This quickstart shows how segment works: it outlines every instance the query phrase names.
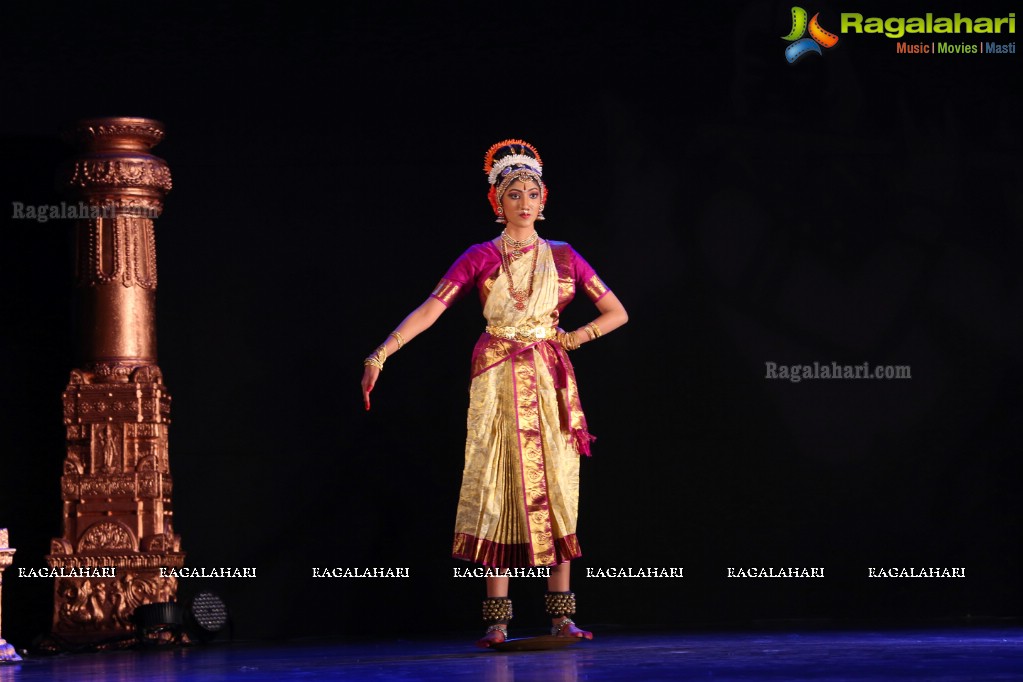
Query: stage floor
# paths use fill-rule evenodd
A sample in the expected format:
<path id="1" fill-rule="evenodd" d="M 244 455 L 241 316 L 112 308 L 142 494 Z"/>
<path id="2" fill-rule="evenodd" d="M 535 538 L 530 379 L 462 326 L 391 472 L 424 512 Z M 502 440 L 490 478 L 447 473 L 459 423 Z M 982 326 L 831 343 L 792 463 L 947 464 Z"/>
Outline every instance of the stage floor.
<path id="1" fill-rule="evenodd" d="M 1023 680 L 1023 631 L 1020 627 L 901 630 L 714 632 L 607 632 L 595 627 L 596 640 L 549 651 L 503 653 L 473 648 L 470 635 L 411 640 L 307 640 L 275 643 L 229 642 L 164 649 L 34 657 L 0 666 L 0 682 L 56 680 L 138 682 L 211 681 L 274 682 L 336 680 L 480 680 L 486 682 L 566 682 L 580 680 L 619 680 L 642 681 L 706 679 L 722 682 L 737 680 L 831 681 L 848 680 L 925 680 L 932 682 Z"/>

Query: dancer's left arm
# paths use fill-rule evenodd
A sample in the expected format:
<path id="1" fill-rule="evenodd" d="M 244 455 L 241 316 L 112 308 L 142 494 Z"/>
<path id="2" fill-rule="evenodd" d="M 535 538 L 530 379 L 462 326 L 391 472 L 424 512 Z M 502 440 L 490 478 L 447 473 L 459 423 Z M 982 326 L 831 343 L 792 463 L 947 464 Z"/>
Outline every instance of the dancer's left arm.
<path id="1" fill-rule="evenodd" d="M 609 291 L 595 303 L 600 315 L 592 321 L 598 328 L 602 336 L 624 325 L 628 320 L 628 315 L 626 309 L 614 293 Z M 575 337 L 580 345 L 587 343 L 595 339 L 584 324 L 575 331 Z"/>

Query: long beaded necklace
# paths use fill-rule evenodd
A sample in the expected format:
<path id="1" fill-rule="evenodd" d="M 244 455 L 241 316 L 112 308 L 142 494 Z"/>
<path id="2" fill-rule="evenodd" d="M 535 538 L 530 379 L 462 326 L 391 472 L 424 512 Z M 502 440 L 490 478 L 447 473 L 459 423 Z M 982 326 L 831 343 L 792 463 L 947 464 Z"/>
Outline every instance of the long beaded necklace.
<path id="1" fill-rule="evenodd" d="M 525 309 L 526 301 L 532 296 L 537 262 L 538 258 L 539 244 L 535 246 L 532 252 L 532 261 L 528 278 L 528 288 L 522 289 L 516 289 L 512 280 L 511 265 L 511 255 L 519 258 L 522 254 L 521 248 L 537 242 L 538 236 L 535 231 L 531 237 L 521 241 L 515 240 L 502 231 L 502 247 L 501 251 L 502 263 L 507 276 L 509 294 L 515 302 L 515 308 L 521 311 Z M 515 251 L 510 255 L 508 249 L 510 243 Z"/>

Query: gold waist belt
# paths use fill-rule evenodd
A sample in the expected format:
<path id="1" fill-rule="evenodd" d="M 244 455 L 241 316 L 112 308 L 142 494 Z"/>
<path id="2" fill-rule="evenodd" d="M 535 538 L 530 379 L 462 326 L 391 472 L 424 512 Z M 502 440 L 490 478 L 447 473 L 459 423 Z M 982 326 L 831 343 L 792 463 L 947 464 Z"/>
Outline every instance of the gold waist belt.
<path id="1" fill-rule="evenodd" d="M 487 325 L 486 332 L 494 336 L 505 339 L 526 342 L 530 342 L 547 339 L 555 338 L 557 332 L 556 328 L 541 326 L 493 326 Z"/>

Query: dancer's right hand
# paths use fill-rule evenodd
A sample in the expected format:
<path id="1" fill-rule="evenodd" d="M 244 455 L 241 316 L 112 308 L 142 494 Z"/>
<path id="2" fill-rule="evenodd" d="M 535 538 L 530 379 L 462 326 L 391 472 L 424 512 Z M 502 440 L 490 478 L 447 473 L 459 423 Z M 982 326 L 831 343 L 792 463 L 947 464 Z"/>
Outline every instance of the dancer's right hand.
<path id="1" fill-rule="evenodd" d="M 377 380 L 381 371 L 378 368 L 371 365 L 365 365 L 363 377 L 361 383 L 363 398 L 366 412 L 370 410 L 370 394 L 375 386 Z"/>

